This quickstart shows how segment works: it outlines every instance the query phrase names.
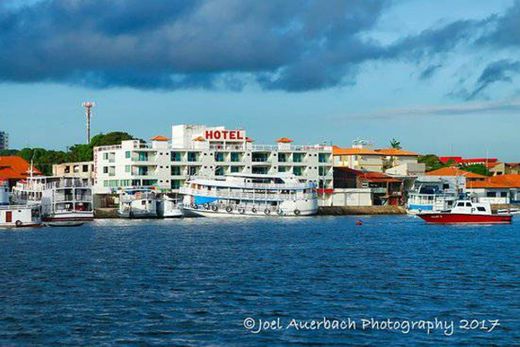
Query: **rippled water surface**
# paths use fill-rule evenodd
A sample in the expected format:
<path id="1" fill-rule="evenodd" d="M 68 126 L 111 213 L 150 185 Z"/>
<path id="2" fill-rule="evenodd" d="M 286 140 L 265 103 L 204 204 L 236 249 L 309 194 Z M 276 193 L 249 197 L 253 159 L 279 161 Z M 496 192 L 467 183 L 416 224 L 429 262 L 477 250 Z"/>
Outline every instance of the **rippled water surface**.
<path id="1" fill-rule="evenodd" d="M 0 345 L 113 344 L 214 345 L 258 346 L 299 344 L 374 345 L 434 344 L 509 345 L 520 344 L 520 222 L 518 216 L 513 225 L 469 227 L 430 226 L 408 216 L 364 217 L 362 226 L 355 226 L 356 217 L 329 217 L 282 219 L 235 219 L 231 220 L 197 219 L 141 221 L 102 220 L 77 228 L 47 228 L 10 231 L 0 231 Z M 454 333 L 449 337 L 439 329 L 428 334 L 423 330 L 404 331 L 361 328 L 362 319 L 407 321 L 436 319 L 455 322 Z M 358 323 L 354 329 L 297 329 L 287 326 L 292 320 L 303 321 L 348 320 Z M 460 329 L 460 319 L 489 320 L 500 320 L 494 331 Z M 276 326 L 258 330 L 268 320 L 275 320 Z"/>

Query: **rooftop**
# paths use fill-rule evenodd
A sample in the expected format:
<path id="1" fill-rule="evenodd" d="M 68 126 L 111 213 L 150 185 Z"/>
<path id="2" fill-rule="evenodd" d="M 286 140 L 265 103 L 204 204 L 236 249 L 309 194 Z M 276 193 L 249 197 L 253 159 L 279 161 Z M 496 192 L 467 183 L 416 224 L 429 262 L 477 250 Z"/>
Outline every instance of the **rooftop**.
<path id="1" fill-rule="evenodd" d="M 489 177 L 487 176 L 481 175 L 471 172 L 462 170 L 456 167 L 446 167 L 427 172 L 426 175 L 433 176 L 465 176 L 466 178 L 481 179 L 485 179 Z"/>
<path id="2" fill-rule="evenodd" d="M 29 175 L 30 164 L 24 159 L 18 156 L 0 156 L 0 179 L 6 180 L 7 179 L 23 179 L 28 177 Z M 34 167 L 34 174 L 39 175 L 42 173 Z"/>
<path id="3" fill-rule="evenodd" d="M 520 174 L 507 174 L 503 175 L 494 176 L 490 177 L 483 181 L 467 182 L 467 188 L 520 188 Z"/>

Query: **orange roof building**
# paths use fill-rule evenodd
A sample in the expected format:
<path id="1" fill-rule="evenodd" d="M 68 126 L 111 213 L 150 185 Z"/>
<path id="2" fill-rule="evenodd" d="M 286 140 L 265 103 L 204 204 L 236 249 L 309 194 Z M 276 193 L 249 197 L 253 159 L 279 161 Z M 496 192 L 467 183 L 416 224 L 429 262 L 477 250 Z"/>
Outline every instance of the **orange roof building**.
<path id="1" fill-rule="evenodd" d="M 467 181 L 471 181 L 484 180 L 488 178 L 488 176 L 486 176 L 478 174 L 471 172 L 465 171 L 453 166 L 449 166 L 451 167 L 445 167 L 435 170 L 427 172 L 426 175 L 431 176 L 462 176 L 466 177 Z"/>
<path id="2" fill-rule="evenodd" d="M 30 164 L 26 160 L 21 157 L 17 156 L 0 156 L 0 180 L 7 180 L 13 183 L 19 180 L 27 178 L 29 176 Z M 41 172 L 34 167 L 33 172 L 34 175 L 41 175 Z"/>
<path id="3" fill-rule="evenodd" d="M 481 188 L 520 188 L 520 174 L 504 174 L 506 175 L 501 175 L 489 177 L 482 181 L 467 182 L 467 188 L 472 188 L 476 189 Z"/>
<path id="4" fill-rule="evenodd" d="M 294 141 L 291 139 L 286 137 L 282 137 L 276 140 L 278 141 L 275 142 L 282 143 L 291 143 Z"/>
<path id="5" fill-rule="evenodd" d="M 417 157 L 420 155 L 417 153 L 413 152 L 395 148 L 387 148 L 383 149 L 375 149 L 375 152 L 387 156 L 408 156 Z"/>
<path id="6" fill-rule="evenodd" d="M 169 138 L 161 135 L 158 135 L 150 139 L 152 141 L 159 141 L 164 142 L 169 141 Z"/>

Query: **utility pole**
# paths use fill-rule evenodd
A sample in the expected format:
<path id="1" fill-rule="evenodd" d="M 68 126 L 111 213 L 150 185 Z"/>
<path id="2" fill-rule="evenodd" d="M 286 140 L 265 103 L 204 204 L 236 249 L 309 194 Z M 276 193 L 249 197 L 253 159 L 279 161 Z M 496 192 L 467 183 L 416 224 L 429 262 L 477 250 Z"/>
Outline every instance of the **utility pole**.
<path id="1" fill-rule="evenodd" d="M 82 105 L 85 109 L 86 115 L 86 124 L 87 140 L 87 144 L 91 143 L 90 142 L 91 137 L 90 130 L 91 114 L 92 116 L 91 110 L 95 105 L 95 103 L 93 102 L 83 102 Z"/>

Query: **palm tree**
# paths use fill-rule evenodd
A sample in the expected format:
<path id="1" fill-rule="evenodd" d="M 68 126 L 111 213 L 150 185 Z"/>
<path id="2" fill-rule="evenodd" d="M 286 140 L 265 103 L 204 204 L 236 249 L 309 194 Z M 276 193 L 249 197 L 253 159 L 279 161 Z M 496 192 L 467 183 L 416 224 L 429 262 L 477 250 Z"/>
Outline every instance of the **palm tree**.
<path id="1" fill-rule="evenodd" d="M 396 149 L 400 149 L 402 148 L 400 143 L 401 142 L 394 138 L 392 138 L 391 142 L 390 140 L 390 145 L 391 147 Z"/>

